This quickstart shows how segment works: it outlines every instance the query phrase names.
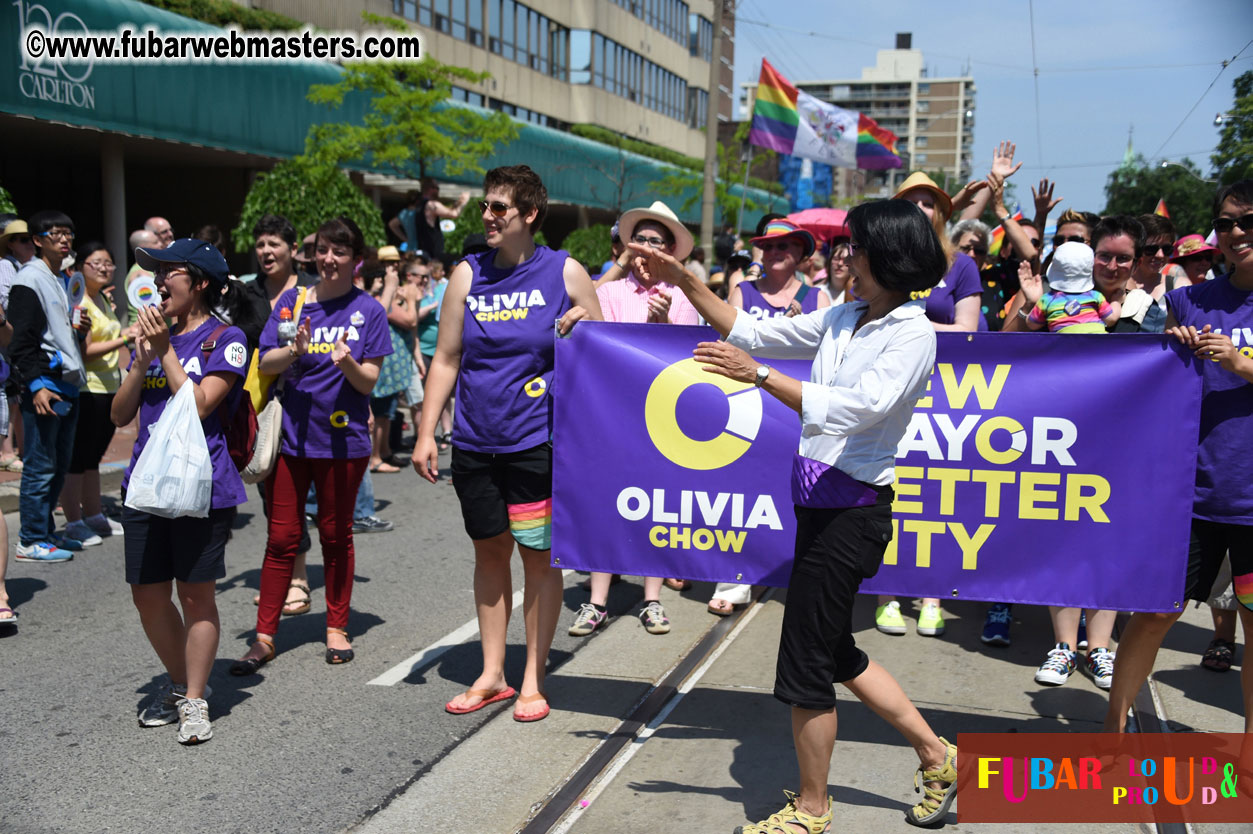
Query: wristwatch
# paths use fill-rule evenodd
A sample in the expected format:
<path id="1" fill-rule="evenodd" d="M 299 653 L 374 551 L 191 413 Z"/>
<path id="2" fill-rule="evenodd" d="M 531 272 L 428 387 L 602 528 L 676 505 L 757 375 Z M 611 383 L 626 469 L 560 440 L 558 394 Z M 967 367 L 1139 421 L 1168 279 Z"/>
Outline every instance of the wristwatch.
<path id="1" fill-rule="evenodd" d="M 1020 308 L 1017 314 L 1020 318 L 1024 320 L 1028 320 L 1029 316 L 1029 312 L 1026 305 Z"/>
<path id="2" fill-rule="evenodd" d="M 762 365 L 757 367 L 755 377 L 755 386 L 759 388 L 766 382 L 771 370 L 769 366 Z"/>

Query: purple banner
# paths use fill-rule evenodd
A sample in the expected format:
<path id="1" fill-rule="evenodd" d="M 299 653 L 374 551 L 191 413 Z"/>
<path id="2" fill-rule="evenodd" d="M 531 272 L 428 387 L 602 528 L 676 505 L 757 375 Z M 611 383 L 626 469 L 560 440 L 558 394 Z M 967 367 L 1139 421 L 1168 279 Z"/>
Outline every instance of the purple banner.
<path id="1" fill-rule="evenodd" d="M 862 592 L 1147 611 L 1181 610 L 1199 424 L 1200 378 L 1164 336 L 940 333 L 937 360 L 927 397 L 920 401 L 898 452 L 894 536 L 878 575 L 862 584 Z M 553 560 L 562 568 L 784 586 L 788 580 L 796 530 L 789 481 L 800 430 L 799 416 L 757 388 L 705 372 L 690 357 L 696 342 L 717 338 L 708 328 L 583 322 L 557 344 L 554 445 Z M 808 380 L 809 362 L 762 360 L 780 372 Z"/>

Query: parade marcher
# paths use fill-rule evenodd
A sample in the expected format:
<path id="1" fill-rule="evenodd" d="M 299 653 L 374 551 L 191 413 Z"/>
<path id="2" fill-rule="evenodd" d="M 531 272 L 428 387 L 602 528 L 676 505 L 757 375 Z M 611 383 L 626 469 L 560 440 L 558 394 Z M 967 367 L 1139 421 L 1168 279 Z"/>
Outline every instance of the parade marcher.
<path id="1" fill-rule="evenodd" d="M 126 578 L 146 636 L 170 677 L 138 717 L 141 727 L 154 727 L 179 722 L 178 742 L 192 744 L 208 741 L 213 734 L 207 700 L 210 694 L 208 681 L 221 636 L 215 583 L 226 576 L 224 557 L 238 506 L 246 501 L 245 488 L 228 450 L 222 414 L 233 414 L 244 395 L 243 382 L 249 359 L 244 333 L 218 318 L 238 319 L 248 307 L 238 287 L 229 285 L 227 264 L 215 247 L 202 241 L 189 238 L 174 241 L 164 249 L 137 249 L 136 259 L 154 275 L 161 299 L 160 306 L 139 309 L 136 341 L 130 370 L 112 402 L 112 424 L 123 427 L 139 416 L 139 432 L 123 482 L 124 491 L 151 431 L 176 392 L 191 384 L 212 466 L 211 504 L 207 517 L 166 518 L 126 507 L 124 513 Z M 172 330 L 166 326 L 166 317 L 177 321 Z M 171 599 L 175 592 L 182 610 Z"/>
<path id="2" fill-rule="evenodd" d="M 260 339 L 262 373 L 284 376 L 281 454 L 267 483 L 268 535 L 262 574 L 255 640 L 246 655 L 230 667 L 232 674 L 248 675 L 273 658 L 281 609 L 292 579 L 293 562 L 300 541 L 305 502 L 311 483 L 318 501 L 317 522 L 324 564 L 327 617 L 325 660 L 330 665 L 344 664 L 355 658 L 347 633 L 354 572 L 353 509 L 370 454 L 369 398 L 378 376 L 383 357 L 392 351 L 384 311 L 376 301 L 353 284 L 354 271 L 364 255 L 364 239 L 356 223 L 341 216 L 323 223 L 317 231 L 316 256 L 320 279 L 313 287 L 289 289 L 281 295 Z M 291 341 L 279 329 L 285 309 L 292 320 L 299 305 L 299 324 Z"/>
<path id="3" fill-rule="evenodd" d="M 550 564 L 552 445 L 554 327 L 563 336 L 582 318 L 601 319 L 600 306 L 586 271 L 563 251 L 554 251 L 533 241 L 547 213 L 547 191 L 533 169 L 520 165 L 488 170 L 480 207 L 488 251 L 465 258 L 454 267 L 443 303 L 437 349 L 428 370 L 426 400 L 412 461 L 419 474 L 434 484 L 440 471 L 434 428 L 456 385 L 458 402 L 453 431 L 452 473 L 466 531 L 475 546 L 474 588 L 483 657 L 482 671 L 468 690 L 445 705 L 449 713 L 466 714 L 517 695 L 513 716 L 524 723 L 545 718 L 550 709 L 543 687 L 548 656 L 561 608 L 562 574 Z M 516 542 L 525 574 L 523 605 L 527 646 L 524 678 L 518 692 L 505 680 L 506 633 L 512 606 L 511 556 Z M 500 298 L 526 298 L 525 304 L 505 310 Z"/>
<path id="4" fill-rule="evenodd" d="M 79 395 L 79 415 L 69 469 L 61 495 L 61 502 L 66 518 L 66 536 L 82 542 L 84 546 L 100 544 L 103 537 L 123 534 L 123 525 L 104 516 L 102 507 L 99 465 L 114 435 L 115 428 L 109 417 L 113 400 L 121 382 L 120 349 L 129 346 L 136 333 L 134 324 L 124 331 L 104 290 L 112 284 L 116 267 L 112 255 L 102 242 L 91 241 L 77 247 L 76 259 L 85 283 L 83 303 L 91 318 L 91 326 L 83 352 L 86 382 Z"/>
<path id="5" fill-rule="evenodd" d="M 76 331 L 71 323 L 65 286 L 60 276 L 62 264 L 70 254 L 75 234 L 72 219 L 58 211 L 41 211 L 30 217 L 29 226 L 38 254 L 18 270 L 10 292 L 7 316 L 13 325 L 10 355 L 21 386 L 21 408 L 24 432 L 24 459 L 19 500 L 21 524 L 16 559 L 20 561 L 67 562 L 81 545 L 73 539 L 58 540 L 54 533 L 53 511 L 69 468 L 78 413 L 78 393 L 85 381 L 81 345 L 90 326 L 89 316 L 84 314 L 82 330 Z"/>
<path id="6" fill-rule="evenodd" d="M 1155 214 L 1147 214 L 1137 217 L 1145 232 L 1145 249 L 1130 276 L 1119 319 L 1111 329 L 1115 332 L 1136 332 L 1159 333 L 1164 331 L 1167 315 L 1165 294 L 1175 288 L 1177 280 L 1169 262 L 1174 254 L 1175 227 L 1169 219 Z"/>
<path id="7" fill-rule="evenodd" d="M 596 291 L 605 322 L 699 324 L 699 316 L 686 297 L 671 284 L 642 277 L 632 268 L 625 279 L 602 284 Z M 693 237 L 664 202 L 656 201 L 648 208 L 631 209 L 623 214 L 617 224 L 621 239 L 660 249 L 682 263 L 693 250 Z M 589 602 L 582 604 L 568 633 L 573 636 L 587 636 L 607 622 L 607 600 L 612 577 L 611 573 L 592 571 L 590 580 L 591 596 Z M 664 634 L 670 632 L 670 621 L 660 600 L 663 577 L 644 577 L 644 597 L 638 615 L 647 633 Z M 628 268 L 633 260 L 625 252 L 615 263 L 626 257 Z M 672 581 L 678 590 L 686 587 L 684 581 Z M 693 271 L 700 281 L 705 282 L 703 271 Z"/>
<path id="8" fill-rule="evenodd" d="M 791 706 L 793 735 L 800 772 L 800 789 L 780 812 L 759 824 L 736 829 L 747 834 L 787 831 L 825 832 L 830 827 L 834 807 L 827 788 L 837 724 L 833 683 L 841 683 L 906 737 L 921 761 L 916 775 L 925 783 L 925 798 L 906 813 L 908 823 L 927 826 L 943 818 L 955 794 L 957 748 L 935 734 L 890 673 L 858 648 L 853 637 L 852 610 L 858 586 L 878 571 L 890 539 L 895 455 L 919 398 L 924 394 L 935 358 L 936 334 L 925 316 L 924 302 L 909 297 L 936 284 L 948 268 L 945 252 L 926 216 L 907 202 L 891 200 L 857 206 L 849 214 L 852 283 L 859 301 L 801 315 L 759 319 L 718 299 L 665 253 L 630 243 L 649 274 L 677 284 L 726 342 L 700 342 L 694 356 L 711 371 L 758 387 L 800 414 L 803 429 L 793 464 L 793 495 L 796 502 L 797 536 L 777 662 L 774 697 Z M 814 356 L 809 382 L 789 377 L 749 355 L 797 358 L 803 352 Z"/>
<path id="9" fill-rule="evenodd" d="M 1206 280 L 1213 266 L 1215 253 L 1219 250 L 1208 244 L 1202 235 L 1186 235 L 1175 242 L 1175 255 L 1171 259 L 1171 263 L 1181 267 L 1189 284 L 1197 284 Z"/>
<path id="10" fill-rule="evenodd" d="M 1194 353 L 1202 378 L 1200 428 L 1191 531 L 1184 587 L 1184 599 L 1206 600 L 1224 560 L 1228 558 L 1246 642 L 1253 633 L 1253 415 L 1253 360 L 1231 337 L 1253 327 L 1253 180 L 1244 180 L 1220 189 L 1213 204 L 1218 247 L 1230 266 L 1231 274 L 1168 292 L 1169 314 L 1165 331 Z M 1152 668 L 1166 633 L 1184 612 L 1182 608 L 1170 612 L 1133 614 L 1121 640 L 1105 723 L 1106 731 L 1124 732 L 1129 709 Z M 1253 733 L 1253 664 L 1246 658 L 1241 671 L 1245 733 Z M 1240 767 L 1248 772 L 1247 758 Z"/>

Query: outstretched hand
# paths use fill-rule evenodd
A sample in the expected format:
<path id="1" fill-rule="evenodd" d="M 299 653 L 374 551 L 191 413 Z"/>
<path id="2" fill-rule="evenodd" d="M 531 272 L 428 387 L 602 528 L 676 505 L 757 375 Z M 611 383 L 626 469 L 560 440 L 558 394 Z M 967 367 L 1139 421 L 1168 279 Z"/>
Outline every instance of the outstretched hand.
<path id="1" fill-rule="evenodd" d="M 703 366 L 702 370 L 721 375 L 740 382 L 756 383 L 756 369 L 760 365 L 750 354 L 723 341 L 701 342 L 693 352 L 696 361 Z"/>
<path id="2" fill-rule="evenodd" d="M 1016 150 L 1016 145 L 1008 141 L 1003 141 L 995 148 L 991 170 L 1006 180 L 1022 167 L 1022 161 L 1014 166 L 1013 161 Z"/>
<path id="3" fill-rule="evenodd" d="M 345 339 L 345 335 L 341 334 L 333 346 L 331 357 L 334 364 L 339 368 L 342 362 L 352 355 L 351 350 Z"/>
<path id="4" fill-rule="evenodd" d="M 1038 189 L 1033 186 L 1032 194 L 1037 217 L 1045 216 L 1063 201 L 1061 197 L 1054 199 L 1053 195 L 1055 184 L 1046 178 L 1041 178 Z"/>
<path id="5" fill-rule="evenodd" d="M 669 254 L 645 244 L 638 244 L 632 241 L 627 244 L 628 249 L 635 253 L 634 268 L 638 275 L 648 281 L 658 280 L 677 285 L 681 284 L 685 276 L 695 281 L 695 277 L 686 271 L 684 265 Z"/>

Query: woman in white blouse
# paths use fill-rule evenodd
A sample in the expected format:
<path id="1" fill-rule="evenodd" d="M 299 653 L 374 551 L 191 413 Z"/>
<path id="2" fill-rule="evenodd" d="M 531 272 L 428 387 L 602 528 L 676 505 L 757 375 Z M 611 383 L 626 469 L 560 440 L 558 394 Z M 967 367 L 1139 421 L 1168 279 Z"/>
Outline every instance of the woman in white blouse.
<path id="1" fill-rule="evenodd" d="M 919 776 L 925 784 L 924 799 L 905 814 L 909 823 L 925 826 L 944 817 L 956 791 L 956 747 L 936 735 L 889 672 L 869 658 L 854 643 L 851 620 L 854 597 L 863 579 L 875 575 L 892 535 L 891 518 L 895 453 L 919 397 L 924 393 L 935 360 L 936 338 L 921 301 L 910 301 L 910 293 L 936 286 L 948 267 L 943 248 L 925 214 L 906 201 L 882 201 L 859 206 L 847 215 L 850 231 L 849 286 L 858 301 L 793 317 L 758 320 L 721 300 L 675 260 L 661 252 L 632 244 L 638 267 L 680 287 L 725 341 L 700 343 L 694 354 L 711 372 L 756 385 L 799 413 L 803 430 L 792 465 L 792 492 L 799 524 L 776 671 L 775 697 L 792 707 L 793 738 L 802 779 L 798 796 L 787 792 L 788 806 L 768 821 L 741 829 L 747 834 L 771 830 L 781 822 L 809 832 L 826 831 L 833 816 L 827 783 L 837 724 L 833 683 L 841 683 L 906 737 L 920 759 Z M 768 358 L 813 359 L 809 381 L 791 378 L 756 361 L 748 352 Z"/>

